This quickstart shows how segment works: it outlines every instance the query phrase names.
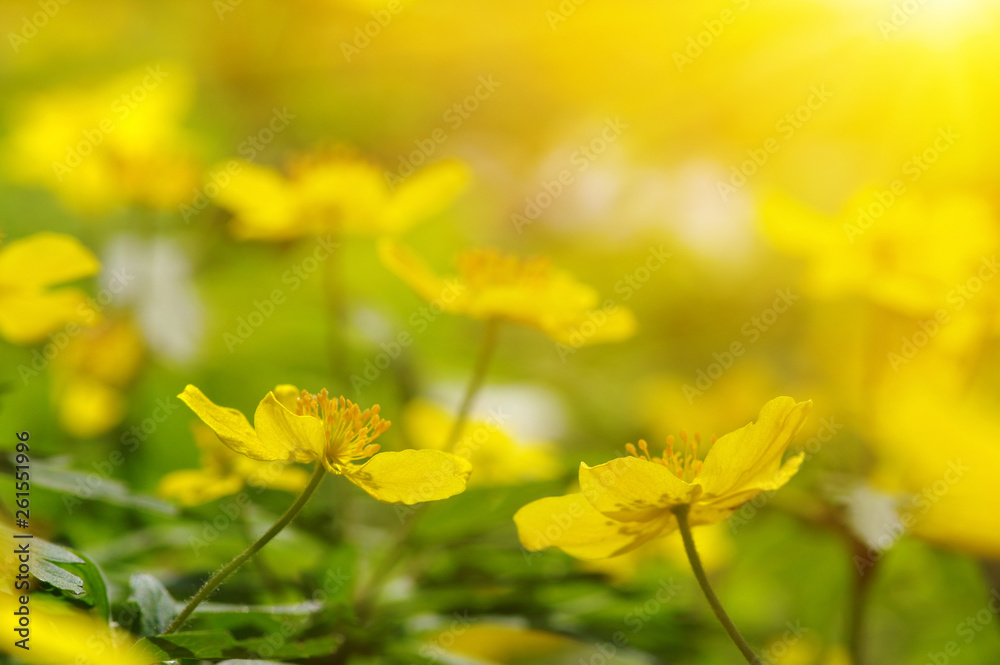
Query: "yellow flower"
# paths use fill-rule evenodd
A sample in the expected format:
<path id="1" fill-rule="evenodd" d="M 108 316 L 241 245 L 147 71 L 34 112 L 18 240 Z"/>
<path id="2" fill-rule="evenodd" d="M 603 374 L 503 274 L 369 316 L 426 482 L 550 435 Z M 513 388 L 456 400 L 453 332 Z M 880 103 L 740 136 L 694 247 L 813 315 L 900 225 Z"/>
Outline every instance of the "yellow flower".
<path id="1" fill-rule="evenodd" d="M 824 645 L 814 638 L 789 632 L 776 638 L 766 647 L 761 651 L 762 661 L 777 665 L 851 665 L 851 658 L 846 648 L 839 645 Z"/>
<path id="2" fill-rule="evenodd" d="M 403 279 L 417 294 L 448 312 L 485 320 L 505 320 L 537 328 L 558 342 L 576 347 L 588 344 L 621 340 L 630 337 L 636 329 L 635 317 L 630 310 L 611 301 L 601 302 L 598 293 L 592 288 L 578 282 L 569 273 L 553 268 L 547 259 L 540 257 L 525 260 L 490 249 L 469 250 L 459 255 L 457 262 L 459 275 L 446 280 L 433 273 L 425 263 L 410 250 L 387 239 L 379 245 L 380 258 L 386 267 Z"/>
<path id="3" fill-rule="evenodd" d="M 23 637 L 15 632 L 7 634 L 0 644 L 0 653 L 7 653 L 26 665 L 64 665 L 69 662 L 78 665 L 147 665 L 154 662 L 152 655 L 138 645 L 129 643 L 135 640 L 122 631 L 113 630 L 104 622 L 37 592 L 29 595 L 30 619 L 28 649 L 22 649 L 14 643 Z M 2 578 L 8 577 L 6 567 L 0 575 L 5 587 L 0 594 L 0 615 L 17 618 L 14 614 L 20 607 L 18 592 L 8 593 L 8 589 L 13 589 L 13 571 L 17 569 L 12 564 L 8 580 Z"/>
<path id="4" fill-rule="evenodd" d="M 548 446 L 540 443 L 527 445 L 518 444 L 502 428 L 487 422 L 472 421 L 465 425 L 463 436 L 457 442 L 453 450 L 455 454 L 468 460 L 473 470 L 470 483 L 477 486 L 507 485 L 526 481 L 550 479 L 558 476 L 563 469 Z M 404 424 L 409 438 L 417 448 L 441 450 L 445 447 L 447 436 L 454 424 L 454 419 L 443 409 L 425 400 L 414 400 L 408 405 L 404 414 Z"/>
<path id="5" fill-rule="evenodd" d="M 173 64 L 155 64 L 131 71 L 104 83 L 82 89 L 66 88 L 43 92 L 18 104 L 14 131 L 4 145 L 3 160 L 12 180 L 20 183 L 45 186 L 76 211 L 101 212 L 127 203 L 138 203 L 161 209 L 171 209 L 191 199 L 197 182 L 197 168 L 191 139 L 181 127 L 181 120 L 189 105 L 194 83 L 187 72 Z"/>
<path id="6" fill-rule="evenodd" d="M 0 248 L 0 336 L 15 344 L 28 344 L 40 341 L 47 335 L 68 324 L 89 323 L 96 315 L 88 305 L 86 293 L 74 288 L 49 289 L 49 287 L 96 274 L 101 269 L 97 258 L 77 240 L 69 236 L 44 232 L 13 241 Z"/>
<path id="7" fill-rule="evenodd" d="M 584 570 L 603 574 L 618 585 L 633 581 L 646 563 L 655 565 L 657 570 L 662 570 L 663 562 L 667 561 L 681 570 L 690 571 L 690 565 L 681 539 L 659 538 L 621 555 L 603 559 L 581 561 L 578 565 Z M 719 523 L 697 527 L 693 529 L 694 538 L 698 545 L 698 551 L 703 567 L 709 574 L 722 569 L 728 565 L 732 556 L 732 544 L 729 528 Z"/>
<path id="8" fill-rule="evenodd" d="M 287 177 L 274 169 L 243 162 L 228 185 L 222 188 L 216 200 L 219 205 L 233 213 L 231 232 L 240 239 L 285 240 L 310 234 L 367 235 L 398 234 L 445 209 L 465 187 L 469 178 L 467 167 L 458 162 L 444 161 L 424 168 L 391 190 L 379 167 L 359 159 L 342 154 L 300 158 L 289 165 Z"/>
<path id="9" fill-rule="evenodd" d="M 786 448 L 802 424 L 811 407 L 811 401 L 797 403 L 789 397 L 778 397 L 764 405 L 757 421 L 718 439 L 702 461 L 698 459 L 698 445 L 682 436 L 684 447 L 676 450 L 670 437 L 663 457 L 651 457 L 645 442 L 640 440 L 638 451 L 631 443 L 625 447 L 631 454 L 594 467 L 581 463 L 579 474 L 581 492 L 561 497 L 544 498 L 521 508 L 514 517 L 522 544 L 532 552 L 554 545 L 576 558 L 597 559 L 625 553 L 656 537 L 674 530 L 678 524 L 672 509 L 688 505 L 691 526 L 719 522 L 761 492 L 779 489 L 796 473 L 803 459 L 802 452 L 781 462 Z"/>
<path id="10" fill-rule="evenodd" d="M 957 389 L 949 386 L 952 370 L 948 361 L 922 356 L 882 386 L 875 396 L 874 419 L 869 443 L 877 457 L 871 480 L 875 487 L 896 497 L 897 524 L 879 524 L 883 537 L 875 543 L 881 552 L 903 534 L 911 534 L 940 546 L 984 557 L 1000 558 L 1000 533 L 997 516 L 991 507 L 996 505 L 996 471 L 1000 466 L 1000 424 L 993 391 Z"/>
<path id="11" fill-rule="evenodd" d="M 391 424 L 380 417 L 378 405 L 364 411 L 345 398 L 331 399 L 325 389 L 314 395 L 288 385 L 280 385 L 262 399 L 255 413 L 253 428 L 239 411 L 218 406 L 212 402 L 195 386 L 189 384 L 179 396 L 229 448 L 252 459 L 263 461 L 320 462 L 331 473 L 343 476 L 379 501 L 407 505 L 450 497 L 465 490 L 470 471 L 468 462 L 459 457 L 435 450 L 411 450 L 378 453 L 380 446 L 374 442 Z M 362 464 L 355 463 L 366 458 L 371 458 Z"/>
<path id="12" fill-rule="evenodd" d="M 52 603 L 38 604 L 39 596 L 33 595 L 31 602 L 31 621 L 30 652 L 13 645 L 17 638 L 5 639 L 0 649 L 20 660 L 16 661 L 31 665 L 63 665 L 70 663 L 85 665 L 148 665 L 156 660 L 146 650 L 122 643 L 122 636 L 111 630 L 108 625 L 79 611 L 54 607 Z M 13 595 L 0 594 L 0 612 L 10 617 L 17 608 Z"/>
<path id="13" fill-rule="evenodd" d="M 867 189 L 847 203 L 838 214 L 824 214 L 784 197 L 770 197 L 761 212 L 765 233 L 779 251 L 806 259 L 808 263 L 804 286 L 810 293 L 829 299 L 859 294 L 876 303 L 911 316 L 922 316 L 950 304 L 956 288 L 977 276 L 1000 246 L 1000 239 L 990 207 L 984 199 L 969 195 L 953 195 L 945 197 L 927 197 L 916 191 L 906 193 L 884 206 L 877 198 L 885 193 Z"/>
<path id="14" fill-rule="evenodd" d="M 236 455 L 205 425 L 197 423 L 192 428 L 195 441 L 201 452 L 200 460 L 201 468 L 174 471 L 164 476 L 159 485 L 158 492 L 161 496 L 175 499 L 183 506 L 193 506 L 203 504 L 224 496 L 239 493 L 248 483 L 251 487 L 277 489 L 297 493 L 305 488 L 309 480 L 309 474 L 301 468 L 289 467 L 280 462 L 265 463 L 240 455 Z"/>
<path id="15" fill-rule="evenodd" d="M 125 391 L 138 372 L 144 355 L 144 347 L 141 333 L 131 320 L 124 318 L 109 319 L 73 338 L 53 363 L 58 420 L 64 430 L 75 437 L 86 438 L 101 435 L 120 423 L 126 412 L 126 398 Z"/>
<path id="16" fill-rule="evenodd" d="M 568 662 L 568 654 L 585 651 L 586 645 L 567 636 L 519 625 L 487 621 L 481 621 L 457 631 L 453 628 L 431 635 L 421 649 L 421 653 L 428 653 L 444 662 L 466 662 L 484 665 L 504 665 L 516 663 L 555 662 Z"/>
<path id="17" fill-rule="evenodd" d="M 697 386 L 703 385 L 700 374 L 688 375 L 673 373 L 657 374 L 637 383 L 632 417 L 654 440 L 661 440 L 682 427 L 694 432 L 727 431 L 741 426 L 746 413 L 753 412 L 775 392 L 775 386 L 778 382 L 773 369 L 766 361 L 744 356 L 719 378 L 715 379 L 708 390 L 699 390 Z"/>

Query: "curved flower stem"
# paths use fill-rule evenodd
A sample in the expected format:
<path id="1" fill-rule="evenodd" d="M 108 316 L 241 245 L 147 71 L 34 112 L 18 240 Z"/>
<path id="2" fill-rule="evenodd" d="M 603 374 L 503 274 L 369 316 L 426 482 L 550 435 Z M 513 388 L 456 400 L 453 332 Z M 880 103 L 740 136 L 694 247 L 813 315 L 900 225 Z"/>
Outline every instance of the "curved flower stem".
<path id="1" fill-rule="evenodd" d="M 730 619 L 711 587 L 702 565 L 694 543 L 688 518 L 690 506 L 685 504 L 674 508 L 673 512 L 677 518 L 680 532 L 684 543 L 686 553 L 695 576 L 704 594 L 715 614 L 727 633 L 749 663 L 753 665 L 763 665 L 756 655 Z"/>
<path id="2" fill-rule="evenodd" d="M 224 582 L 226 578 L 238 569 L 269 542 L 292 521 L 308 501 L 326 475 L 326 471 L 322 463 L 318 462 L 309 483 L 293 504 L 284 513 L 263 535 L 240 554 L 214 574 L 188 603 L 162 634 L 170 634 L 181 628 L 197 607 L 205 600 Z"/>
<path id="3" fill-rule="evenodd" d="M 444 450 L 450 452 L 461 437 L 473 403 L 476 395 L 484 383 L 496 346 L 501 321 L 495 317 L 486 321 L 482 341 L 474 368 L 452 427 L 445 445 Z"/>

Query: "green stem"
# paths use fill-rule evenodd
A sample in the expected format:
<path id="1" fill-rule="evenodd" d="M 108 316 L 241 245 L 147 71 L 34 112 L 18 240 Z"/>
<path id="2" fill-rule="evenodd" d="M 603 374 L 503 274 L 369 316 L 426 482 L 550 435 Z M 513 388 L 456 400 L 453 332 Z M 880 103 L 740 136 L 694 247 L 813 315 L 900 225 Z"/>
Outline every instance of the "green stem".
<path id="1" fill-rule="evenodd" d="M 850 605 L 850 616 L 848 617 L 847 640 L 852 665 L 862 665 L 864 661 L 863 636 L 865 610 L 877 567 L 872 561 L 872 569 L 858 572 L 853 587 Z M 869 553 L 867 545 L 852 536 L 852 549 L 854 556 L 868 559 Z"/>
<path id="2" fill-rule="evenodd" d="M 309 483 L 297 499 L 273 525 L 257 540 L 245 550 L 212 576 L 189 602 L 168 627 L 163 634 L 170 634 L 181 628 L 196 608 L 214 592 L 226 579 L 269 542 L 294 519 L 308 501 L 327 473 L 322 463 L 318 462 Z"/>
<path id="3" fill-rule="evenodd" d="M 697 552 L 690 528 L 688 517 L 690 506 L 686 504 L 675 508 L 673 512 L 677 518 L 679 528 L 684 544 L 686 553 L 695 576 L 704 594 L 715 614 L 727 633 L 749 663 L 753 665 L 762 665 L 762 663 L 730 619 L 711 587 Z"/>
<path id="4" fill-rule="evenodd" d="M 473 371 L 466 389 L 451 430 L 447 439 L 444 450 L 451 452 L 460 439 L 469 416 L 474 399 L 484 382 L 496 347 L 500 325 L 500 319 L 492 318 L 486 321 L 483 338 Z"/>

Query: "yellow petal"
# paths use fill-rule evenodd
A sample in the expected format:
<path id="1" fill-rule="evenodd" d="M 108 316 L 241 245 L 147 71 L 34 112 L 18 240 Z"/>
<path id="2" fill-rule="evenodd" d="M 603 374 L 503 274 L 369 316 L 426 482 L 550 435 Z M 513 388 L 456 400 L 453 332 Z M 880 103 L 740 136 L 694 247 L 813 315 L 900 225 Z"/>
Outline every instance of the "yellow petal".
<path id="1" fill-rule="evenodd" d="M 474 470 L 471 480 L 472 486 L 501 485 L 512 485 L 525 480 L 538 480 L 558 477 L 564 468 L 547 443 L 533 443 L 525 446 L 513 440 L 506 432 L 491 423 L 470 421 L 452 450 L 454 454 L 468 460 Z M 427 400 L 415 399 L 407 404 L 403 418 L 408 439 L 416 449 L 443 449 L 448 434 L 453 424 L 453 419 L 447 411 Z"/>
<path id="2" fill-rule="evenodd" d="M 416 293 L 428 301 L 437 300 L 447 311 L 451 311 L 442 297 L 446 290 L 446 282 L 432 272 L 426 264 L 412 251 L 398 243 L 388 240 L 383 240 L 378 245 L 378 252 L 383 265 L 409 285 Z"/>
<path id="3" fill-rule="evenodd" d="M 619 341 L 629 338 L 634 335 L 638 325 L 636 318 L 631 310 L 622 305 L 607 314 L 607 319 L 588 340 L 589 343 L 595 343 Z"/>
<path id="4" fill-rule="evenodd" d="M 15 656 L 19 662 L 29 665 L 63 665 L 70 663 L 113 665 L 146 665 L 155 662 L 148 650 L 133 644 L 128 635 L 118 631 L 112 632 L 107 623 L 83 612 L 72 609 L 67 604 L 54 602 L 43 594 L 32 594 L 28 604 L 30 611 L 30 633 L 29 650 L 22 649 L 14 644 L 20 637 L 12 633 L 0 642 L 0 652 Z M 0 616 L 11 617 L 18 608 L 17 596 L 0 592 Z"/>
<path id="5" fill-rule="evenodd" d="M 377 217 L 389 198 L 388 188 L 380 170 L 366 161 L 347 155 L 326 155 L 321 157 L 311 156 L 294 159 L 289 165 L 290 180 L 305 223 L 316 233 L 333 231 L 345 234 L 379 235 L 382 230 Z"/>
<path id="6" fill-rule="evenodd" d="M 126 411 L 126 400 L 121 391 L 100 381 L 83 377 L 69 380 L 60 392 L 58 403 L 58 417 L 61 427 L 71 435 L 80 438 L 88 438 L 100 436 L 122 421 Z"/>
<path id="7" fill-rule="evenodd" d="M 164 498 L 172 499 L 184 506 L 195 506 L 210 502 L 216 499 L 238 493 L 243 487 L 244 483 L 242 478 L 234 475 L 220 475 L 199 469 L 192 470 L 180 470 L 169 473 L 162 478 L 157 489 L 157 493 Z"/>
<path id="8" fill-rule="evenodd" d="M 662 465 L 635 457 L 622 457 L 594 467 L 581 463 L 579 474 L 581 492 L 598 512 L 618 520 L 629 521 L 643 521 L 655 519 L 662 513 L 677 505 L 691 503 L 701 492 L 701 487 L 683 481 Z"/>
<path id="9" fill-rule="evenodd" d="M 299 218 L 300 212 L 293 189 L 287 180 L 277 171 L 241 161 L 239 171 L 233 175 L 230 183 L 221 189 L 215 200 L 219 206 L 232 212 L 234 217 L 231 223 L 231 230 L 234 236 L 240 239 L 286 240 L 300 236 L 306 229 Z"/>
<path id="10" fill-rule="evenodd" d="M 86 374 L 111 386 L 124 387 L 130 383 L 137 373 L 144 356 L 144 344 L 141 331 L 134 322 L 126 318 L 108 319 L 76 336 L 57 358 L 56 365 L 70 373 Z"/>
<path id="11" fill-rule="evenodd" d="M 407 404 L 403 417 L 403 422 L 408 439 L 416 449 L 443 449 L 450 430 L 453 424 L 453 419 L 447 411 L 429 401 L 421 399 L 414 399 Z"/>
<path id="12" fill-rule="evenodd" d="M 212 429 L 223 443 L 233 450 L 254 459 L 266 461 L 287 459 L 288 455 L 287 450 L 277 449 L 264 446 L 244 415 L 235 409 L 221 407 L 213 403 L 196 387 L 189 384 L 178 397 L 207 425 Z"/>
<path id="13" fill-rule="evenodd" d="M 93 311 L 87 304 L 87 297 L 84 292 L 73 288 L 64 288 L 52 291 L 17 291 L 4 294 L 0 287 L 0 335 L 15 344 L 28 344 L 40 341 L 47 335 L 70 323 L 87 324 L 97 321 Z"/>
<path id="14" fill-rule="evenodd" d="M 675 528 L 676 520 L 670 512 L 662 513 L 655 519 L 643 522 L 624 522 L 615 520 L 597 511 L 582 494 L 572 494 L 561 497 L 549 497 L 532 502 L 518 510 L 514 517 L 521 543 L 532 552 L 555 546 L 578 559 L 600 559 L 615 556 L 633 550 L 648 541 Z"/>
<path id="15" fill-rule="evenodd" d="M 283 451 L 283 456 L 270 459 L 285 459 L 297 462 L 309 462 L 323 459 L 327 439 L 322 421 L 318 418 L 310 415 L 297 415 L 284 406 L 278 399 L 274 392 L 269 392 L 259 404 L 254 417 L 254 424 L 261 443 L 265 448 L 275 451 Z"/>
<path id="16" fill-rule="evenodd" d="M 360 467 L 350 467 L 344 474 L 346 478 L 376 499 L 385 503 L 410 505 L 423 502 L 444 499 L 465 491 L 471 467 L 467 461 L 454 455 L 434 450 L 405 450 L 398 452 L 385 452 L 377 454 Z"/>
<path id="17" fill-rule="evenodd" d="M 295 386 L 290 384 L 281 384 L 276 387 L 273 392 L 278 401 L 290 411 L 295 412 L 297 407 L 298 399 L 301 394 L 300 390 Z"/>
<path id="18" fill-rule="evenodd" d="M 587 562 L 580 566 L 582 570 L 600 573 L 609 577 L 616 583 L 621 584 L 640 578 L 647 566 L 662 567 L 666 559 L 682 570 L 688 570 L 690 565 L 685 552 L 682 538 L 678 535 L 668 535 L 661 538 L 656 538 L 628 553 L 603 560 Z M 732 545 L 729 526 L 721 524 L 710 526 L 701 526 L 693 528 L 693 535 L 703 567 L 711 574 L 725 567 L 732 558 Z"/>
<path id="19" fill-rule="evenodd" d="M 556 341 L 574 348 L 579 348 L 586 345 L 619 341 L 629 338 L 634 335 L 638 327 L 637 321 L 633 312 L 624 306 L 617 306 L 611 310 L 592 310 L 570 324 L 563 321 L 547 322 L 543 327 L 544 332 Z"/>
<path id="20" fill-rule="evenodd" d="M 800 256 L 818 255 L 834 249 L 841 253 L 848 244 L 840 224 L 833 219 L 796 200 L 781 194 L 772 193 L 764 196 L 760 215 L 761 225 L 765 235 L 775 248 L 784 253 Z"/>
<path id="21" fill-rule="evenodd" d="M 415 224 L 443 211 L 467 185 L 470 177 L 469 169 L 462 163 L 450 160 L 437 163 L 422 169 L 399 185 L 382 214 L 382 222 L 380 226 L 388 233 L 401 233 Z"/>
<path id="22" fill-rule="evenodd" d="M 294 467 L 288 467 L 276 471 L 266 468 L 257 470 L 253 473 L 247 475 L 248 483 L 251 487 L 258 486 L 295 493 L 301 492 L 308 484 L 311 474 L 302 468 Z"/>
<path id="23" fill-rule="evenodd" d="M 805 453 L 800 453 L 787 458 L 773 475 L 761 475 L 751 482 L 741 487 L 739 491 L 725 493 L 720 496 L 711 496 L 703 495 L 702 499 L 693 506 L 689 518 L 692 525 L 699 524 L 712 524 L 727 518 L 738 508 L 743 504 L 751 500 L 761 492 L 777 490 L 786 484 L 798 471 L 805 457 Z"/>
<path id="24" fill-rule="evenodd" d="M 569 662 L 571 653 L 579 653 L 586 647 L 583 643 L 566 636 L 522 626 L 485 620 L 458 630 L 449 627 L 429 637 L 426 643 L 438 661 L 445 662 L 477 663 L 494 665 L 531 662 Z"/>
<path id="25" fill-rule="evenodd" d="M 46 232 L 36 234 L 11 242 L 0 249 L 0 284 L 36 288 L 63 283 L 96 274 L 100 269 L 100 263 L 92 252 L 71 236 Z"/>
<path id="26" fill-rule="evenodd" d="M 706 458 L 696 482 L 704 487 L 705 495 L 703 500 L 755 490 L 776 489 L 785 483 L 797 469 L 801 460 L 782 465 L 782 457 L 793 436 L 797 433 L 812 407 L 812 401 L 796 403 L 791 397 L 778 397 L 765 404 L 756 421 L 722 437 L 713 445 Z"/>

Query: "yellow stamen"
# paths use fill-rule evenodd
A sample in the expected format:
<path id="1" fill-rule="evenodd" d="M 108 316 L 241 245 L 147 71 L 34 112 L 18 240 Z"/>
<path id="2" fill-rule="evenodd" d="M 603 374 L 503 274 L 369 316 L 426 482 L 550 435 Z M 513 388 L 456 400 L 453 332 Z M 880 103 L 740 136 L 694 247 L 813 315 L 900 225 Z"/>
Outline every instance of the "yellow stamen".
<path id="1" fill-rule="evenodd" d="M 640 440 L 638 444 L 638 452 L 635 445 L 629 443 L 624 447 L 630 455 L 663 465 L 679 478 L 691 483 L 698 475 L 702 469 L 703 463 L 699 456 L 702 439 L 700 433 L 694 433 L 693 438 L 689 438 L 685 430 L 681 430 L 679 437 L 682 444 L 675 449 L 676 440 L 673 435 L 667 435 L 664 453 L 662 457 L 650 457 L 646 441 Z M 713 445 L 716 440 L 714 434 L 711 439 Z"/>
<path id="2" fill-rule="evenodd" d="M 353 461 L 370 457 L 380 450 L 380 445 L 372 442 L 390 427 L 390 422 L 379 417 L 380 406 L 376 405 L 363 411 L 355 404 L 342 396 L 331 400 L 328 390 L 324 389 L 315 395 L 303 390 L 297 401 L 297 414 L 318 418 L 323 422 L 327 443 L 323 461 L 328 470 L 335 473 L 342 473 L 346 465 Z"/>
<path id="3" fill-rule="evenodd" d="M 541 286 L 550 278 L 551 267 L 548 260 L 542 257 L 531 258 L 523 260 L 516 256 L 503 254 L 494 249 L 486 249 L 468 250 L 458 257 L 458 269 L 463 282 L 474 288 L 481 288 L 505 285 L 524 287 Z"/>

